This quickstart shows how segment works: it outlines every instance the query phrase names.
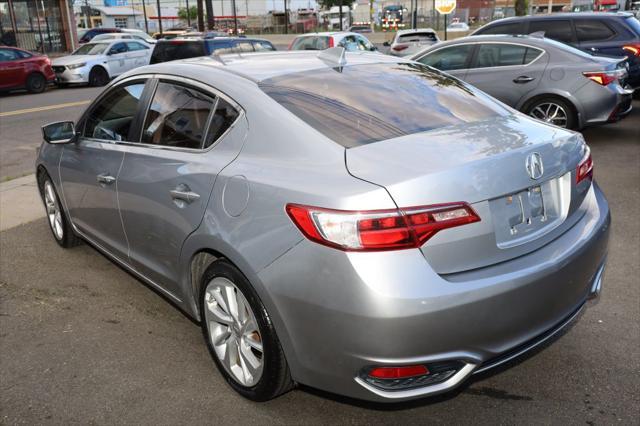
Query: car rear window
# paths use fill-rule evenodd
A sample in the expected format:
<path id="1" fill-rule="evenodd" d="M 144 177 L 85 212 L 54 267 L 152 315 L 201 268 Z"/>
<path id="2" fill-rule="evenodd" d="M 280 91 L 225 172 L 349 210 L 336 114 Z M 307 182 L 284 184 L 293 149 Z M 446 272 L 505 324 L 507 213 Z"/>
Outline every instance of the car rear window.
<path id="1" fill-rule="evenodd" d="M 636 36 L 640 37 L 640 22 L 637 18 L 633 17 L 630 17 L 625 19 L 630 28 L 635 32 Z"/>
<path id="2" fill-rule="evenodd" d="M 339 70 L 330 68 L 290 74 L 267 79 L 260 83 L 260 89 L 299 118 L 326 136 L 345 147 L 349 148 L 451 125 L 474 122 L 508 114 L 507 110 L 487 96 L 473 90 L 463 83 L 440 72 L 415 63 L 349 65 Z"/>
<path id="3" fill-rule="evenodd" d="M 398 37 L 398 42 L 402 43 L 413 42 L 436 41 L 436 37 L 435 33 L 431 32 L 421 32 L 417 33 L 403 34 Z"/>
<path id="4" fill-rule="evenodd" d="M 172 40 L 168 41 L 161 41 L 156 44 L 151 57 L 150 62 L 152 64 L 201 56 L 205 56 L 204 42 L 200 40 Z"/>
<path id="5" fill-rule="evenodd" d="M 295 39 L 291 47 L 291 50 L 323 50 L 329 48 L 330 44 L 329 40 L 330 38 L 326 36 L 306 36 L 304 37 L 299 37 Z"/>

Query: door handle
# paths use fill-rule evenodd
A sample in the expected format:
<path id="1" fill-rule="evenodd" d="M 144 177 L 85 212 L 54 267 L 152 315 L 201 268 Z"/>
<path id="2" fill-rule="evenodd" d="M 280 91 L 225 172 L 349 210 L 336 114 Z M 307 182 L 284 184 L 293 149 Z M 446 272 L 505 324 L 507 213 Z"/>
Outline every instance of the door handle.
<path id="1" fill-rule="evenodd" d="M 190 190 L 189 186 L 181 184 L 173 190 L 169 191 L 172 199 L 174 200 L 186 202 L 188 204 L 199 199 L 200 195 Z"/>
<path id="2" fill-rule="evenodd" d="M 115 183 L 116 178 L 105 173 L 106 174 L 101 174 L 97 176 L 97 180 L 99 184 L 103 185 L 111 185 L 114 181 Z"/>
<path id="3" fill-rule="evenodd" d="M 534 80 L 535 80 L 535 78 L 527 76 L 520 76 L 513 80 L 514 83 L 518 84 L 522 84 L 530 82 Z"/>

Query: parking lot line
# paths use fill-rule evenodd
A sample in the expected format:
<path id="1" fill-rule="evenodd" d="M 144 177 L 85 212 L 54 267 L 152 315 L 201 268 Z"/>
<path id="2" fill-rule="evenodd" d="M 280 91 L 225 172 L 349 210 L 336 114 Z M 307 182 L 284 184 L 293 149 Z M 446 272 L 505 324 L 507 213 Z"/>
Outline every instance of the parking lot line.
<path id="1" fill-rule="evenodd" d="M 12 111 L 0 112 L 0 117 L 4 117 L 25 114 L 34 112 L 45 111 L 55 109 L 71 107 L 84 105 L 88 104 L 91 100 L 86 100 L 84 101 L 79 101 L 59 104 L 39 107 L 30 108 Z"/>

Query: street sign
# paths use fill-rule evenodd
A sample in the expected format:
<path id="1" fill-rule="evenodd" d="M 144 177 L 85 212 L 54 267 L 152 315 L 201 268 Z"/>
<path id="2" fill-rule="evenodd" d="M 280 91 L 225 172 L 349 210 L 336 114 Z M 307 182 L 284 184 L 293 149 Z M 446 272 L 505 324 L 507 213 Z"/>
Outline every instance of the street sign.
<path id="1" fill-rule="evenodd" d="M 435 0 L 435 9 L 441 14 L 447 15 L 452 13 L 455 10 L 456 6 L 456 0 Z"/>

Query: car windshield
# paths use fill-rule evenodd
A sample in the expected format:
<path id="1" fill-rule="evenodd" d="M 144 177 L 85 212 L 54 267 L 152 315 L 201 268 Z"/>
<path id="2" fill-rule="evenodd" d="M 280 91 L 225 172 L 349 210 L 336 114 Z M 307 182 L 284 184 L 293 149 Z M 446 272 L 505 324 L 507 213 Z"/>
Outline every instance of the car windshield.
<path id="1" fill-rule="evenodd" d="M 74 55 L 98 55 L 104 53 L 109 45 L 108 43 L 89 43 L 91 44 L 86 44 L 82 46 L 72 53 Z"/>
<path id="2" fill-rule="evenodd" d="M 319 132 L 345 147 L 349 148 L 446 126 L 474 122 L 509 114 L 506 109 L 487 96 L 472 89 L 462 82 L 436 70 L 415 63 L 386 63 L 330 68 L 283 75 L 262 81 L 259 86 L 268 95 Z"/>
<path id="3" fill-rule="evenodd" d="M 398 42 L 415 42 L 432 41 L 436 41 L 436 35 L 432 32 L 414 32 L 416 33 L 403 34 L 398 36 Z"/>

